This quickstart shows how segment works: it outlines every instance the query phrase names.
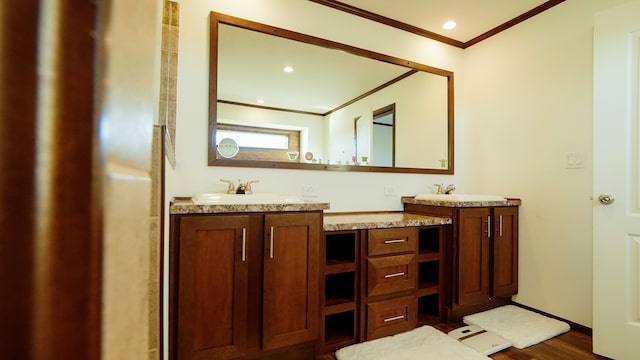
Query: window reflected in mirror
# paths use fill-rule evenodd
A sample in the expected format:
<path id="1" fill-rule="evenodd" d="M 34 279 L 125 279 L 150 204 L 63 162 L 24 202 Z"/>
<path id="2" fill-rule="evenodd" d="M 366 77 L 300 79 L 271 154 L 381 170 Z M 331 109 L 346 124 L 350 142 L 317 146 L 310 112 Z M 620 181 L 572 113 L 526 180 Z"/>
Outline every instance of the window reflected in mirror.
<path id="1" fill-rule="evenodd" d="M 293 154 L 300 154 L 300 131 L 271 128 L 243 126 L 230 124 L 218 124 L 216 140 L 217 152 L 218 158 L 252 160 L 277 161 L 299 161 L 298 156 Z M 232 143 L 228 146 L 226 143 Z"/>

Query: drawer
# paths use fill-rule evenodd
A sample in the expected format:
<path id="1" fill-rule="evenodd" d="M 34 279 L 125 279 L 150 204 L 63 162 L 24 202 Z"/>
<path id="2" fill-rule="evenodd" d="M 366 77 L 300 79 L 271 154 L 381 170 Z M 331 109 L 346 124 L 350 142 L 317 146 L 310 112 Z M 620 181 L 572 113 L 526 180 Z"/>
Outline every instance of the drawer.
<path id="1" fill-rule="evenodd" d="M 417 320 L 417 301 L 415 296 L 406 296 L 404 297 L 366 304 L 366 318 L 367 322 L 366 329 L 366 340 L 370 340 L 410 330 L 415 328 Z"/>
<path id="2" fill-rule="evenodd" d="M 393 254 L 407 252 L 412 252 L 416 251 L 416 228 L 410 227 L 406 228 L 374 229 L 368 230 L 368 255 L 371 256 Z"/>
<path id="3" fill-rule="evenodd" d="M 415 254 L 407 254 L 405 255 L 396 255 L 372 258 L 367 258 L 367 296 L 374 296 L 415 289 L 417 285 Z"/>

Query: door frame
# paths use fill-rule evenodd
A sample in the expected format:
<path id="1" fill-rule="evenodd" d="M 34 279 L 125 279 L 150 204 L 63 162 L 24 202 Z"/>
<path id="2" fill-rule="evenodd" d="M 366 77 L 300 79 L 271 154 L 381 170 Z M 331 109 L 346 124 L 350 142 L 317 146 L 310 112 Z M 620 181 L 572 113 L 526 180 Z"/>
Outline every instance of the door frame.
<path id="1" fill-rule="evenodd" d="M 102 240 L 101 228 L 102 208 L 101 181 L 102 163 L 99 157 L 96 82 L 100 18 L 110 2 L 71 2 L 57 1 L 48 7 L 35 0 L 0 2 L 0 55 L 0 207 L 0 281 L 3 291 L 0 302 L 0 358 L 48 359 L 61 358 L 100 359 L 101 334 Z"/>

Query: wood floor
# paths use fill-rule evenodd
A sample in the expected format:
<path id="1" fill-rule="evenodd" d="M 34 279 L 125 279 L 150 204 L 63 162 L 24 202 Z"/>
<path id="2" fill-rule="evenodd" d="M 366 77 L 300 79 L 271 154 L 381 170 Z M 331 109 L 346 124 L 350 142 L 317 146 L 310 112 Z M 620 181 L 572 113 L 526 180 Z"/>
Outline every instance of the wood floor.
<path id="1" fill-rule="evenodd" d="M 594 359 L 609 359 L 592 353 L 592 339 L 589 335 L 572 330 L 564 334 L 558 336 L 536 345 L 523 349 L 518 349 L 513 347 L 491 355 L 490 358 L 500 360 L 571 360 Z M 455 326 L 443 324 L 442 325 L 433 326 L 446 333 L 457 327 Z M 335 354 L 329 354 L 320 358 L 320 360 L 336 360 Z"/>

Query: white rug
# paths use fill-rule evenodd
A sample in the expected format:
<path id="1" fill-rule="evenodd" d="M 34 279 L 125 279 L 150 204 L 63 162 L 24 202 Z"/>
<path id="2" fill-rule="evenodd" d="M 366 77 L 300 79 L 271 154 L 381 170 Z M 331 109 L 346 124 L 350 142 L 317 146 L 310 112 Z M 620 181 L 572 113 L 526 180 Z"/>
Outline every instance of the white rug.
<path id="1" fill-rule="evenodd" d="M 430 360 L 486 360 L 490 358 L 474 350 L 430 326 L 423 326 L 413 330 L 395 335 L 348 346 L 337 351 L 336 356 L 338 360 L 417 360 L 421 359 Z"/>
<path id="2" fill-rule="evenodd" d="M 466 316 L 462 319 L 466 324 L 478 326 L 486 330 L 497 334 L 508 340 L 517 348 L 521 349 L 538 343 L 571 330 L 567 323 L 512 305 L 507 305 L 479 313 Z"/>

